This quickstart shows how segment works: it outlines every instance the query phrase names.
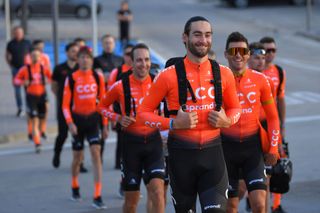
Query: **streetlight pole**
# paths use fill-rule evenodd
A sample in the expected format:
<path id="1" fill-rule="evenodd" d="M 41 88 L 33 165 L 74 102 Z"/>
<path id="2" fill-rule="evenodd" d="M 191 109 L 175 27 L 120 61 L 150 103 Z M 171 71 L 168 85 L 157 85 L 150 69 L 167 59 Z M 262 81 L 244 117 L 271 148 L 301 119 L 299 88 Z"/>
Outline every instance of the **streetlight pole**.
<path id="1" fill-rule="evenodd" d="M 53 32 L 52 36 L 53 41 L 54 57 L 54 66 L 56 66 L 59 62 L 59 53 L 58 36 L 58 26 L 59 8 L 59 0 L 53 0 L 52 3 L 52 14 L 53 18 L 52 22 Z"/>
<path id="2" fill-rule="evenodd" d="M 311 24 L 312 8 L 312 0 L 307 0 L 306 5 L 306 28 L 307 32 L 310 32 L 311 28 Z"/>
<path id="3" fill-rule="evenodd" d="M 27 14 L 30 12 L 28 8 L 28 0 L 22 0 L 22 8 L 21 21 L 21 25 L 23 29 L 26 34 L 28 33 L 28 26 L 27 22 L 28 20 L 28 16 L 31 14 Z"/>
<path id="4" fill-rule="evenodd" d="M 98 55 L 97 54 L 98 38 L 97 21 L 97 4 L 96 0 L 91 0 L 91 11 L 92 27 L 92 36 L 93 52 L 94 56 Z"/>
<path id="5" fill-rule="evenodd" d="M 9 0 L 5 0 L 5 17 L 6 33 L 6 41 L 8 42 L 11 38 L 11 26 L 10 11 L 10 2 Z"/>

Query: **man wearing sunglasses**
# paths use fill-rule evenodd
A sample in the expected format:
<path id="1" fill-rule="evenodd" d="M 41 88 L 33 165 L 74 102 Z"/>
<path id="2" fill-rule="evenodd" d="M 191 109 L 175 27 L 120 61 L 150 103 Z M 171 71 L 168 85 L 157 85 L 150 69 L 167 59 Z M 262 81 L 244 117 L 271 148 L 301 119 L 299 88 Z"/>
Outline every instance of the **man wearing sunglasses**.
<path id="1" fill-rule="evenodd" d="M 288 154 L 288 145 L 285 141 L 285 125 L 286 109 L 285 98 L 286 76 L 286 72 L 279 66 L 273 63 L 275 58 L 277 49 L 276 44 L 274 38 L 270 37 L 263 37 L 260 41 L 263 45 L 266 51 L 266 67 L 263 73 L 271 78 L 274 84 L 274 88 L 276 96 L 275 97 L 277 107 L 280 120 L 280 127 L 282 139 L 282 145 L 287 156 Z M 281 206 L 281 194 L 273 193 L 273 201 L 272 212 L 284 212 Z"/>
<path id="2" fill-rule="evenodd" d="M 234 32 L 229 35 L 226 44 L 225 56 L 228 61 L 229 66 L 233 72 L 239 100 L 242 107 L 242 113 L 239 122 L 227 129 L 222 129 L 222 140 L 224 154 L 228 171 L 229 181 L 228 201 L 227 212 L 232 213 L 238 212 L 238 208 L 239 200 L 238 195 L 239 179 L 243 178 L 249 193 L 249 198 L 252 209 L 254 213 L 265 213 L 266 185 L 266 177 L 264 163 L 268 165 L 274 165 L 277 160 L 279 133 L 280 135 L 279 121 L 270 86 L 266 78 L 263 74 L 248 68 L 247 67 L 247 62 L 250 56 L 247 39 L 240 32 Z M 270 147 L 267 153 L 263 154 L 261 147 L 259 132 L 259 114 L 261 105 L 266 113 L 268 125 L 268 136 L 270 143 Z M 242 172 L 241 176 L 238 172 Z"/>

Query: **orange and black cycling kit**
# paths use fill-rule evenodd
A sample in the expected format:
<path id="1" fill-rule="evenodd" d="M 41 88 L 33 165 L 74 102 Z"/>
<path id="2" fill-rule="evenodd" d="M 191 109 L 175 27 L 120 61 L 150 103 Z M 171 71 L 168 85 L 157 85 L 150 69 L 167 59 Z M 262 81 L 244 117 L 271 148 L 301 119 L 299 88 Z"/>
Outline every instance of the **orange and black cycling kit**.
<path id="1" fill-rule="evenodd" d="M 178 139 L 185 148 L 201 148 L 207 146 L 220 137 L 220 129 L 212 127 L 208 121 L 208 115 L 210 111 L 215 110 L 215 90 L 212 83 L 212 69 L 210 61 L 208 60 L 200 64 L 192 63 L 187 56 L 183 59 L 187 78 L 193 91 L 196 101 L 192 100 L 190 92 L 188 92 L 185 107 L 187 112 L 195 111 L 198 115 L 198 123 L 196 127 L 192 129 L 176 130 L 171 130 L 170 135 Z M 139 116 L 148 127 L 163 129 L 169 129 L 170 118 L 164 118 L 153 113 L 154 110 L 161 101 L 165 97 L 169 111 L 179 110 L 180 106 L 179 101 L 179 94 L 178 83 L 175 66 L 170 66 L 159 73 L 150 89 L 150 95 L 146 96 L 139 110 Z M 233 75 L 229 68 L 220 65 L 221 81 L 223 104 L 227 116 L 232 119 L 232 124 L 236 123 L 240 116 L 241 108 L 236 93 Z M 176 115 L 170 115 L 171 119 Z"/>
<path id="2" fill-rule="evenodd" d="M 83 116 L 88 116 L 93 114 L 97 112 L 97 100 L 100 100 L 104 93 L 104 79 L 102 74 L 97 73 L 101 84 L 98 84 L 95 78 L 93 72 L 95 71 L 90 70 L 84 71 L 78 70 L 71 74 L 74 82 L 73 90 L 71 91 L 68 78 L 66 79 L 64 88 L 62 108 L 67 124 L 71 123 L 73 122 L 72 113 Z M 107 125 L 108 121 L 105 117 L 102 124 Z"/>
<path id="3" fill-rule="evenodd" d="M 109 77 L 108 82 L 108 88 L 109 90 L 111 86 L 117 81 L 121 79 L 121 75 L 124 73 L 127 73 L 132 67 L 126 64 L 124 64 L 112 70 Z"/>
<path id="4" fill-rule="evenodd" d="M 51 74 L 50 70 L 45 68 L 44 66 L 39 63 L 35 63 L 37 64 L 32 64 L 23 66 L 19 71 L 15 78 L 14 79 L 14 84 L 19 85 L 23 85 L 27 80 L 28 82 L 28 86 L 27 84 L 26 90 L 27 94 L 33 95 L 36 96 L 41 96 L 45 94 L 45 88 L 46 80 L 51 81 Z M 30 75 L 31 72 L 31 77 Z"/>
<path id="5" fill-rule="evenodd" d="M 278 100 L 278 98 L 282 98 L 285 96 L 285 92 L 286 78 L 285 71 L 280 67 L 278 65 L 272 64 L 269 68 L 263 71 L 262 73 L 269 77 L 270 77 L 274 84 L 274 93 L 277 95 L 275 96 Z"/>
<path id="6" fill-rule="evenodd" d="M 242 75 L 235 76 L 238 95 L 242 109 L 242 114 L 238 123 L 230 127 L 231 128 L 222 129 L 222 133 L 229 138 L 231 138 L 235 141 L 243 141 L 258 133 L 259 131 L 259 117 L 261 106 L 265 112 L 268 125 L 268 137 L 270 145 L 269 153 L 278 154 L 278 145 L 280 137 L 279 119 L 278 117 L 277 110 L 274 103 L 274 99 L 271 92 L 271 88 L 265 75 L 256 71 L 250 69 L 246 69 L 246 70 Z"/>
<path id="7" fill-rule="evenodd" d="M 225 195 L 228 185 L 227 174 L 220 139 L 220 129 L 212 127 L 208 121 L 208 115 L 210 111 L 216 110 L 218 102 L 215 97 L 215 81 L 217 80 L 213 64 L 208 60 L 198 64 L 193 62 L 187 57 L 182 60 L 184 67 L 184 71 L 187 81 L 187 95 L 185 105 L 181 99 L 182 90 L 180 84 L 183 79 L 179 73 L 181 70 L 177 63 L 161 71 L 155 79 L 150 89 L 149 94 L 144 98 L 143 102 L 138 111 L 138 120 L 149 127 L 161 129 L 169 129 L 171 120 L 177 115 L 170 113 L 170 118 L 164 118 L 153 113 L 159 103 L 165 98 L 169 112 L 175 112 L 181 107 L 187 112 L 197 112 L 199 121 L 195 128 L 191 129 L 176 130 L 170 129 L 168 140 L 170 184 L 176 212 L 187 212 L 194 207 L 198 195 L 202 211 L 205 212 L 214 208 L 221 212 L 225 212 L 227 200 Z M 239 101 L 237 97 L 233 75 L 230 69 L 223 66 L 219 65 L 221 81 L 222 103 L 227 115 L 232 120 L 232 124 L 236 123 L 240 116 L 241 111 Z"/>
<path id="8" fill-rule="evenodd" d="M 116 122 L 120 115 L 112 111 L 109 106 L 116 102 L 120 103 L 121 111 L 121 115 L 126 115 L 125 106 L 126 106 L 125 101 L 125 96 L 123 86 L 123 81 L 118 81 L 113 84 L 102 100 L 99 105 L 99 110 L 103 116 L 108 118 Z M 133 74 L 129 75 L 131 95 L 130 101 L 131 107 L 130 116 L 135 117 L 136 113 L 139 109 L 141 103 L 144 98 L 148 93 L 148 91 L 152 83 L 152 79 L 150 75 L 145 79 L 141 81 L 135 78 Z M 133 123 L 128 127 L 122 130 L 136 135 L 148 135 L 156 131 L 148 127 L 141 123 L 137 122 Z"/>

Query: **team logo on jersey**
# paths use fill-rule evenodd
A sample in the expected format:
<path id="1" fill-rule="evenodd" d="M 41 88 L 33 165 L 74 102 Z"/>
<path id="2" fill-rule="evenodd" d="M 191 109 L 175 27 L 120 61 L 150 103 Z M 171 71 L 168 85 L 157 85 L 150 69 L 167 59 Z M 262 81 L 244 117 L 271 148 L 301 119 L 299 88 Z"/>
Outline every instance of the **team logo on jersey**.
<path id="1" fill-rule="evenodd" d="M 77 93 L 92 93 L 97 91 L 97 84 L 93 83 L 92 84 L 78 85 L 77 84 L 76 89 Z"/>

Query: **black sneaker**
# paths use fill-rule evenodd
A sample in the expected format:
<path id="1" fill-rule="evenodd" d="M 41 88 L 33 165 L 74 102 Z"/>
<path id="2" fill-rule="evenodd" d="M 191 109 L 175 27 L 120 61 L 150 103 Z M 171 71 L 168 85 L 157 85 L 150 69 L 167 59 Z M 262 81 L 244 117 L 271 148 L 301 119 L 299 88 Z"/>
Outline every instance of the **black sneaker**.
<path id="1" fill-rule="evenodd" d="M 80 173 L 87 173 L 88 171 L 88 169 L 84 167 L 83 163 L 81 163 L 80 168 Z"/>
<path id="2" fill-rule="evenodd" d="M 81 189 L 77 188 L 72 188 L 72 193 L 71 200 L 74 201 L 81 201 L 80 191 L 79 190 Z"/>
<path id="3" fill-rule="evenodd" d="M 58 168 L 60 165 L 60 154 L 55 152 L 53 157 L 52 164 L 54 168 Z"/>
<path id="4" fill-rule="evenodd" d="M 251 207 L 250 202 L 248 196 L 246 199 L 246 204 L 245 208 L 247 212 L 251 212 Z"/>
<path id="5" fill-rule="evenodd" d="M 28 141 L 31 143 L 33 143 L 33 138 L 32 134 L 28 134 Z"/>
<path id="6" fill-rule="evenodd" d="M 272 209 L 272 213 L 286 213 L 286 212 L 282 207 L 280 204 L 276 209 Z"/>
<path id="7" fill-rule="evenodd" d="M 16 114 L 17 117 L 22 117 L 23 115 L 23 111 L 20 109 L 19 108 Z"/>
<path id="8" fill-rule="evenodd" d="M 41 145 L 40 144 L 36 144 L 35 147 L 35 151 L 38 155 L 41 151 Z"/>
<path id="9" fill-rule="evenodd" d="M 46 142 L 47 140 L 47 136 L 45 132 L 42 132 L 41 134 L 41 138 L 43 142 Z"/>
<path id="10" fill-rule="evenodd" d="M 92 206 L 96 208 L 97 209 L 106 209 L 107 207 L 102 200 L 101 196 L 98 197 L 93 199 L 93 201 Z"/>
<path id="11" fill-rule="evenodd" d="M 118 194 L 119 198 L 124 199 L 124 193 L 123 186 L 123 182 L 121 181 L 119 185 L 119 189 Z"/>

